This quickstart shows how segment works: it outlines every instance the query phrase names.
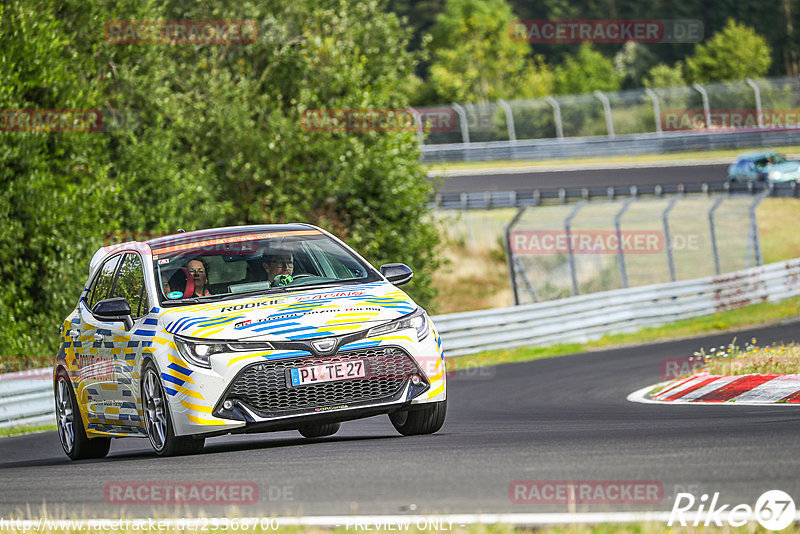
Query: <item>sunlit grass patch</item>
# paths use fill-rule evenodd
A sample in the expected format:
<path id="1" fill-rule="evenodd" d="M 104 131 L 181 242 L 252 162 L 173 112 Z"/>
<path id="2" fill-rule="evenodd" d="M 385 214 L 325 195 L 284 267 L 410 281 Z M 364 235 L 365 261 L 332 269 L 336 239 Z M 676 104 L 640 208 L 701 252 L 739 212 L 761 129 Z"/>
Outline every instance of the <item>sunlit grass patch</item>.
<path id="1" fill-rule="evenodd" d="M 0 428 L 0 437 L 6 436 L 10 436 L 29 433 L 45 431 L 53 431 L 57 429 L 56 424 L 50 424 L 48 425 L 28 425 Z"/>
<path id="2" fill-rule="evenodd" d="M 702 349 L 693 355 L 705 362 L 705 370 L 714 375 L 777 374 L 800 374 L 800 344 L 794 343 L 785 345 L 775 344 L 763 347 L 757 345 L 757 340 L 754 338 L 742 347 L 736 344 L 735 340 L 728 345 L 710 349 L 708 354 Z"/>

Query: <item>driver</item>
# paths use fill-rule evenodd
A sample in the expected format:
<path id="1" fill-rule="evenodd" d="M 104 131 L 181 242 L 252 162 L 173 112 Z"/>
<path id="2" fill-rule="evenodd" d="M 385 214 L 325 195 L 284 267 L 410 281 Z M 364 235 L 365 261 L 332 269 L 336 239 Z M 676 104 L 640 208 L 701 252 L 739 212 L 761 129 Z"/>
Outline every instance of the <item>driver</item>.
<path id="1" fill-rule="evenodd" d="M 285 275 L 289 277 L 290 282 L 294 264 L 292 251 L 275 251 L 264 257 L 262 265 L 267 273 L 267 280 L 272 284 L 275 280 L 276 276 Z"/>

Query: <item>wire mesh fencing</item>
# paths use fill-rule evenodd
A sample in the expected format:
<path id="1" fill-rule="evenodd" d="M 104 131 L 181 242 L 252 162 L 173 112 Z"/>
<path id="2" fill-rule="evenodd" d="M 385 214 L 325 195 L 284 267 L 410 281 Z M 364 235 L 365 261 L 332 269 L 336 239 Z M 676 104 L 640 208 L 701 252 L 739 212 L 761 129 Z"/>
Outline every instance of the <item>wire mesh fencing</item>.
<path id="1" fill-rule="evenodd" d="M 683 133 L 800 128 L 800 80 L 792 78 L 751 79 L 746 80 L 680 87 L 630 90 L 606 93 L 598 91 L 590 94 L 549 96 L 538 99 L 473 103 L 455 103 L 437 107 L 418 107 L 418 132 L 421 146 L 442 144 L 465 144 L 485 142 L 514 142 L 523 140 L 628 135 L 673 132 Z M 432 128 L 423 118 L 444 112 L 452 114 L 445 125 L 439 122 Z"/>
<path id="2" fill-rule="evenodd" d="M 507 254 L 512 288 L 517 305 L 602 291 L 716 275 L 762 264 L 755 209 L 765 196 L 703 195 L 676 195 L 669 197 L 643 199 L 635 197 L 620 201 L 583 201 L 573 204 L 521 208 L 506 230 Z"/>

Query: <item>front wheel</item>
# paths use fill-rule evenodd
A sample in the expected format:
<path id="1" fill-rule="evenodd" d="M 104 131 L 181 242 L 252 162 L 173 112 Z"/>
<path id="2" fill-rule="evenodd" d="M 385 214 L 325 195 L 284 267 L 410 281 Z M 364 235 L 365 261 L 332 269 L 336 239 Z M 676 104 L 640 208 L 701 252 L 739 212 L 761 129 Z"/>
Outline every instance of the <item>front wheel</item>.
<path id="1" fill-rule="evenodd" d="M 193 438 L 189 436 L 175 436 L 172 423 L 167 404 L 167 398 L 154 365 L 149 361 L 145 367 L 142 380 L 142 386 L 141 390 L 146 430 L 149 439 L 156 453 L 160 456 L 172 456 L 199 452 L 204 447 L 204 438 Z"/>
<path id="2" fill-rule="evenodd" d="M 416 410 L 408 410 L 396 412 L 389 415 L 390 420 L 397 431 L 406 436 L 426 434 L 431 434 L 437 432 L 442 426 L 445 420 L 447 405 L 447 400 L 424 405 L 426 407 Z"/>
<path id="3" fill-rule="evenodd" d="M 109 453 L 111 438 L 102 437 L 96 438 L 87 438 L 77 401 L 70 380 L 63 370 L 57 377 L 55 387 L 57 425 L 59 437 L 64 451 L 71 460 L 96 459 L 105 457 Z"/>

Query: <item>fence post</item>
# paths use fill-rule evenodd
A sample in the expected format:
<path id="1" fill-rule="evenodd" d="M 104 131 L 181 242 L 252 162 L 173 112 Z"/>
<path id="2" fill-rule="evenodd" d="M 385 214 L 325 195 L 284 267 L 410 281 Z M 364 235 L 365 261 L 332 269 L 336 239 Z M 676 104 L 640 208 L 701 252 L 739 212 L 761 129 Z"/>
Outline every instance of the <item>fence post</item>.
<path id="1" fill-rule="evenodd" d="M 615 137 L 612 114 L 611 116 L 610 102 L 606 95 L 602 91 L 597 90 L 592 94 L 600 100 L 603 105 L 606 123 L 608 135 L 608 137 L 613 138 Z"/>
<path id="2" fill-rule="evenodd" d="M 672 244 L 668 218 L 670 212 L 678 201 L 683 197 L 680 193 L 672 199 L 667 207 L 662 214 L 662 218 L 664 230 L 665 246 L 667 254 L 668 264 L 670 275 L 670 280 L 674 282 L 676 279 L 674 259 L 672 251 Z"/>
<path id="3" fill-rule="evenodd" d="M 621 218 L 633 202 L 638 199 L 633 195 L 632 197 L 625 201 L 622 207 L 615 216 L 614 223 L 617 237 L 618 251 L 618 256 L 622 286 L 624 288 L 628 287 L 627 275 L 625 261 L 625 257 L 623 249 L 623 242 L 621 232 Z"/>
<path id="4" fill-rule="evenodd" d="M 507 252 L 507 260 L 510 279 L 512 292 L 514 296 L 514 301 L 515 305 L 519 305 L 519 299 L 515 273 L 515 259 L 511 240 L 511 231 L 522 216 L 526 209 L 526 206 L 521 206 L 506 228 L 505 233 L 505 237 Z"/>
<path id="5" fill-rule="evenodd" d="M 549 95 L 545 99 L 551 106 L 553 108 L 555 128 L 556 128 L 556 134 L 557 138 L 562 139 L 564 138 L 563 128 L 560 105 L 556 99 Z"/>
<path id="6" fill-rule="evenodd" d="M 659 134 L 663 133 L 661 124 L 660 111 L 660 103 L 658 95 L 653 90 L 649 88 L 645 88 L 645 92 L 651 100 L 653 104 L 654 116 L 656 130 Z"/>
<path id="7" fill-rule="evenodd" d="M 522 279 L 525 284 L 527 290 L 531 296 L 534 302 L 540 302 L 534 288 L 531 283 L 528 277 L 523 264 L 518 256 L 515 256 L 514 260 L 516 268 L 519 270 Z"/>
<path id="8" fill-rule="evenodd" d="M 421 113 L 413 107 L 408 108 L 412 114 L 414 118 L 418 140 L 420 147 L 424 146 L 424 134 L 422 121 L 421 117 Z"/>
<path id="9" fill-rule="evenodd" d="M 760 89 L 753 79 L 748 77 L 744 81 L 753 89 L 757 115 L 758 119 L 758 128 L 764 128 L 763 124 L 762 105 L 760 93 Z"/>
<path id="10" fill-rule="evenodd" d="M 703 104 L 705 121 L 705 128 L 710 130 L 711 126 L 711 122 L 710 109 L 708 97 L 706 90 L 698 83 L 694 83 L 693 88 L 698 91 L 701 95 Z"/>
<path id="11" fill-rule="evenodd" d="M 462 106 L 456 103 L 451 104 L 451 106 L 454 111 L 459 115 L 462 138 L 462 143 L 466 144 L 470 143 L 468 126 L 467 122 L 467 118 L 465 110 Z"/>
<path id="12" fill-rule="evenodd" d="M 508 103 L 504 99 L 499 99 L 497 102 L 500 107 L 504 110 L 507 124 L 508 135 L 510 141 L 516 141 L 516 137 L 515 126 L 512 109 Z"/>
<path id="13" fill-rule="evenodd" d="M 713 258 L 714 260 L 715 272 L 717 275 L 721 274 L 720 264 L 715 232 L 715 228 L 713 216 L 715 211 L 724 200 L 726 196 L 722 196 L 716 200 L 709 211 L 708 216 L 710 228 L 710 234 Z"/>
<path id="14" fill-rule="evenodd" d="M 588 202 L 585 200 L 581 200 L 575 207 L 565 220 L 565 227 L 568 250 L 568 259 L 572 283 L 573 295 L 579 295 L 576 268 L 573 249 L 571 241 L 571 222 L 578 213 L 578 211 Z"/>
<path id="15" fill-rule="evenodd" d="M 763 199 L 770 195 L 772 191 L 772 184 L 756 198 L 749 208 L 750 221 L 749 232 L 752 237 L 752 243 L 755 259 L 755 266 L 759 266 L 763 265 L 763 260 L 760 245 L 760 240 L 757 223 L 756 213 L 756 209 Z M 748 257 L 746 267 L 749 267 L 749 257 L 750 243 L 748 243 Z"/>

